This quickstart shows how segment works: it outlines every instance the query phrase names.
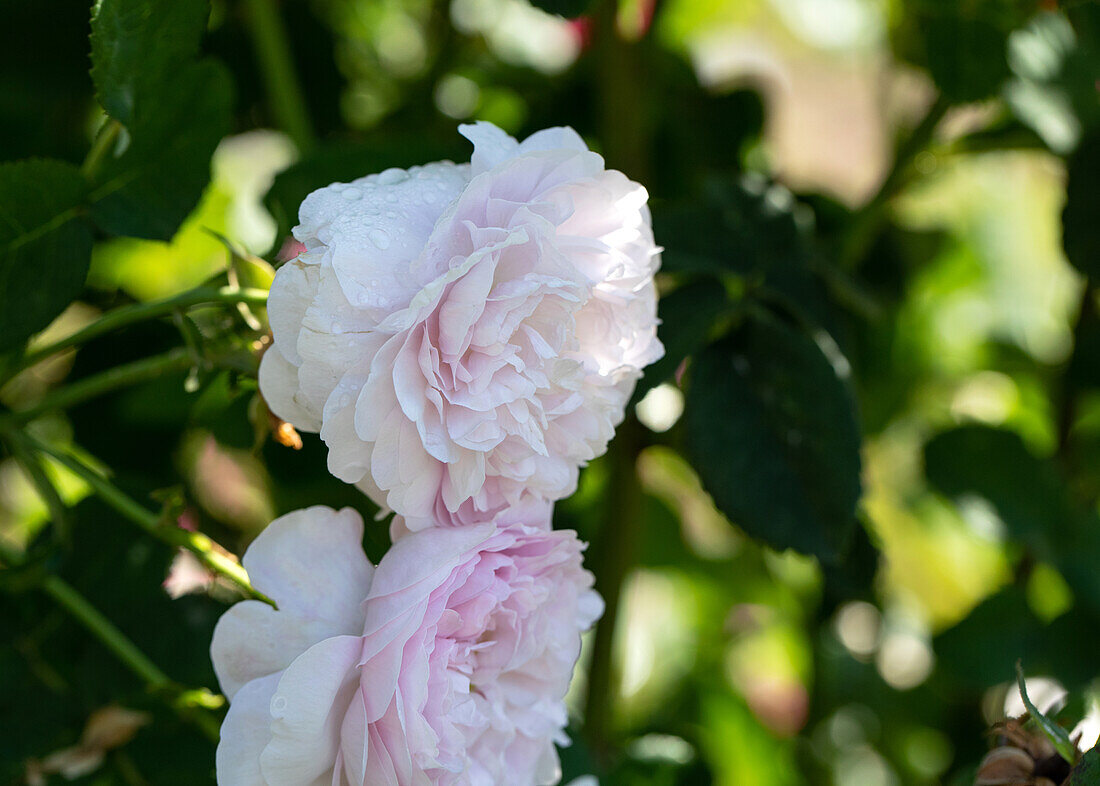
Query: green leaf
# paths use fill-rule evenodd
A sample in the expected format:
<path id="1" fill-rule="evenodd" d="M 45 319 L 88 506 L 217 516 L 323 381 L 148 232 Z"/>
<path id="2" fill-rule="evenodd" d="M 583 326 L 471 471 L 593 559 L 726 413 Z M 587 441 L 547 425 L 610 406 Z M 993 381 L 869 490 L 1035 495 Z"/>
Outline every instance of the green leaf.
<path id="1" fill-rule="evenodd" d="M 983 19 L 972 19 L 948 16 L 929 19 L 924 30 L 928 68 L 934 80 L 946 95 L 958 102 L 970 102 L 984 99 L 995 93 L 1010 74 L 1006 54 L 1006 32 Z"/>
<path id="2" fill-rule="evenodd" d="M 1025 676 L 1021 663 L 1017 662 L 1016 668 L 1018 688 L 1024 704 L 1032 718 L 1048 738 L 1062 758 L 1072 765 L 1076 762 L 1077 754 L 1076 747 L 1069 737 L 1067 731 L 1045 715 L 1034 705 L 1027 693 Z"/>
<path id="3" fill-rule="evenodd" d="M 792 548 L 833 560 L 846 542 L 855 518 L 855 506 L 860 494 L 860 437 L 854 401 L 847 384 L 812 338 L 767 314 L 752 316 L 737 332 L 706 349 L 695 359 L 685 413 L 687 441 L 695 468 L 720 509 L 745 531 L 779 549 Z"/>
<path id="4" fill-rule="evenodd" d="M 145 101 L 136 107 L 133 121 L 128 127 L 130 143 L 120 156 L 107 161 L 97 175 L 97 184 L 92 193 L 94 220 L 105 230 L 114 234 L 168 241 L 199 200 L 210 177 L 210 159 L 219 141 L 230 129 L 232 91 L 229 73 L 218 63 L 208 59 L 179 69 L 163 85 L 163 94 L 157 102 Z"/>
<path id="5" fill-rule="evenodd" d="M 791 192 L 781 185 L 767 182 L 756 175 L 733 180 L 715 178 L 708 182 L 703 199 L 696 203 L 658 210 L 654 213 L 655 234 L 666 248 L 662 256 L 662 269 L 668 272 L 733 273 L 748 277 L 761 276 L 770 268 L 802 259 L 806 254 L 804 233 L 812 224 L 812 214 L 807 207 L 796 202 Z"/>
<path id="6" fill-rule="evenodd" d="M 1100 127 L 1082 140 L 1078 148 L 1068 162 L 1068 175 L 1065 207 L 1062 214 L 1064 247 L 1067 258 L 1081 273 L 1092 278 L 1094 283 L 1100 282 L 1100 234 L 1097 230 L 1097 225 L 1100 220 Z"/>
<path id="7" fill-rule="evenodd" d="M 1062 786 L 1100 786 L 1100 747 L 1094 747 L 1083 755 Z"/>
<path id="8" fill-rule="evenodd" d="M 91 40 L 92 76 L 98 100 L 110 116 L 129 126 L 141 104 L 157 95 L 176 69 L 198 56 L 200 42 L 210 10 L 207 0 L 100 0 L 93 10 Z"/>
<path id="9" fill-rule="evenodd" d="M 585 13 L 592 4 L 592 0 L 532 0 L 531 4 L 549 13 L 558 15 L 568 18 L 574 18 L 580 16 Z"/>
<path id="10" fill-rule="evenodd" d="M 658 335 L 665 348 L 664 356 L 648 367 L 634 396 L 640 399 L 649 390 L 672 377 L 683 360 L 704 346 L 722 317 L 730 311 L 733 305 L 727 296 L 722 283 L 712 278 L 706 278 L 677 288 L 670 294 L 661 297 L 659 303 L 659 317 L 661 321 Z"/>
<path id="11" fill-rule="evenodd" d="M 972 692 L 979 692 L 1003 682 L 1013 672 L 1016 662 L 1022 659 L 1033 671 L 1057 678 L 1072 692 L 1087 685 L 1097 675 L 1093 643 L 1096 617 L 1076 607 L 1049 623 L 1039 619 L 1030 606 L 1024 588 L 1009 586 L 981 602 L 965 619 L 937 636 L 933 643 L 939 673 L 949 676 L 953 688 L 961 687 Z"/>
<path id="12" fill-rule="evenodd" d="M 92 241 L 90 229 L 80 216 L 87 185 L 78 169 L 66 163 L 46 160 L 29 160 L 0 165 L 0 351 L 11 349 L 50 323 L 80 292 L 88 270 Z"/>
<path id="13" fill-rule="evenodd" d="M 1016 433 L 980 425 L 967 425 L 938 434 L 925 446 L 925 467 L 928 480 L 945 495 L 958 499 L 970 495 L 982 496 L 992 505 L 1014 539 L 1028 544 L 1043 556 L 1049 556 L 1051 539 L 1056 540 L 1071 531 L 1074 513 L 1064 484 L 1052 464 L 1034 456 Z"/>

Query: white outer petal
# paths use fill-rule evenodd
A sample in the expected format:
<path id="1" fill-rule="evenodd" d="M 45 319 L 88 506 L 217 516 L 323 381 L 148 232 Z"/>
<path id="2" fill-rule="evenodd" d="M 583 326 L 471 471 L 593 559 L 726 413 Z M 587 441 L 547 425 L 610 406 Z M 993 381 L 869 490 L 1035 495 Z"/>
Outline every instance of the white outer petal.
<path id="1" fill-rule="evenodd" d="M 281 674 L 276 673 L 250 682 L 237 693 L 222 724 L 216 755 L 217 786 L 268 786 L 261 773 L 260 766 L 260 754 L 271 738 L 269 706 Z"/>
<path id="2" fill-rule="evenodd" d="M 211 658 L 221 687 L 231 701 L 247 682 L 285 668 L 304 650 L 330 636 L 361 633 L 363 622 L 361 603 L 368 593 L 374 572 L 361 547 L 363 524 L 358 514 L 349 507 L 339 512 L 319 506 L 287 514 L 272 522 L 251 545 L 242 560 L 255 587 L 279 604 L 278 611 L 259 601 L 247 601 L 236 604 L 223 615 L 216 626 L 211 646 Z"/>
<path id="3" fill-rule="evenodd" d="M 302 786 L 331 773 L 336 761 L 339 744 L 339 730 L 358 681 L 357 663 L 362 649 L 362 639 L 358 636 L 339 636 L 319 642 L 297 658 L 282 674 L 271 700 L 271 738 L 260 756 L 260 767 L 267 786 Z"/>

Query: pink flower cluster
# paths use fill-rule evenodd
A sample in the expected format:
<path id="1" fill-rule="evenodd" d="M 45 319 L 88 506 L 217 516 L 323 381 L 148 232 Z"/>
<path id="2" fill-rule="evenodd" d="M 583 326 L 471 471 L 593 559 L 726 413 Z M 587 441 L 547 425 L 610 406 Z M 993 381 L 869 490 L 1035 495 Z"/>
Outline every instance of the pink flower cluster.
<path id="1" fill-rule="evenodd" d="M 231 703 L 217 754 L 218 783 L 224 786 L 529 785 L 557 783 L 560 776 L 555 744 L 566 744 L 564 699 L 580 649 L 580 636 L 603 612 L 575 533 L 551 529 L 552 503 L 574 491 L 580 467 L 605 450 L 644 366 L 660 356 L 653 276 L 659 264 L 643 188 L 611 169 L 570 129 L 550 129 L 518 142 L 488 123 L 459 129 L 475 145 L 471 164 L 435 163 L 328 186 L 305 199 L 295 235 L 305 248 L 279 270 L 267 305 L 275 341 L 261 364 L 260 389 L 275 413 L 303 430 L 319 431 L 329 450 L 329 470 L 395 513 L 392 547 L 374 568 L 361 550 L 362 522 L 355 511 L 313 507 L 274 520 L 245 553 L 244 564 L 255 586 L 277 602 L 278 610 L 257 601 L 237 603 L 219 622 L 212 646 L 213 666 Z"/>

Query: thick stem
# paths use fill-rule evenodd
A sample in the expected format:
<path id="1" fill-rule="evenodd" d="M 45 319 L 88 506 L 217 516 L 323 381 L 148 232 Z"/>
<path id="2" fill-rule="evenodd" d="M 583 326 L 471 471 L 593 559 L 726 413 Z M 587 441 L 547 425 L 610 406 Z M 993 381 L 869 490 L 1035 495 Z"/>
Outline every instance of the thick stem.
<path id="1" fill-rule="evenodd" d="M 119 489 L 97 471 L 72 455 L 58 450 L 39 442 L 25 433 L 14 433 L 9 429 L 6 434 L 10 439 L 23 440 L 36 450 L 50 456 L 85 481 L 102 500 L 119 513 L 154 537 L 171 546 L 188 550 L 209 570 L 227 579 L 237 586 L 249 597 L 276 606 L 272 600 L 252 586 L 246 571 L 227 551 L 203 534 L 186 530 L 162 521 L 161 517 L 146 508 Z"/>
<path id="2" fill-rule="evenodd" d="M 616 754 L 614 726 L 615 704 L 619 695 L 619 677 L 614 667 L 614 637 L 623 585 L 635 560 L 633 531 L 640 518 L 641 491 L 636 473 L 636 463 L 642 440 L 642 429 L 631 413 L 618 429 L 610 451 L 611 470 L 610 487 L 603 522 L 593 544 L 590 563 L 607 608 L 596 629 L 586 697 L 584 732 L 594 755 L 606 765 Z M 619 35 L 616 25 L 617 2 L 603 0 L 596 13 L 597 37 L 596 50 L 600 111 L 600 134 L 609 166 L 622 169 L 630 178 L 644 182 L 648 179 L 650 159 L 649 129 L 646 111 L 647 81 L 644 75 L 646 62 L 639 44 L 627 42 Z"/>
<path id="3" fill-rule="evenodd" d="M 277 124 L 292 140 L 301 152 L 305 152 L 313 146 L 314 138 L 303 93 L 293 66 L 293 58 L 290 41 L 276 0 L 245 0 L 245 6 L 248 17 L 248 25 L 271 109 Z"/>
<path id="4" fill-rule="evenodd" d="M 108 312 L 80 330 L 62 339 L 27 353 L 9 369 L 3 379 L 4 383 L 21 370 L 66 349 L 83 344 L 95 338 L 133 324 L 169 314 L 176 310 L 203 304 L 227 303 L 232 304 L 241 303 L 262 305 L 266 303 L 268 293 L 264 290 L 229 287 L 216 288 L 200 287 L 166 299 L 121 307 Z"/>
<path id="5" fill-rule="evenodd" d="M 165 374 L 185 370 L 194 363 L 186 349 L 176 349 L 164 354 L 146 358 L 116 367 L 59 388 L 48 394 L 33 406 L 13 412 L 11 417 L 24 422 L 32 420 L 45 413 L 68 408 L 111 391 L 160 377 Z"/>
<path id="6" fill-rule="evenodd" d="M 619 692 L 620 676 L 614 667 L 614 640 L 623 586 L 635 559 L 636 528 L 640 522 L 641 492 L 638 482 L 636 464 L 641 441 L 641 428 L 636 418 L 630 417 L 619 427 L 611 452 L 611 472 L 609 492 L 606 502 L 606 514 L 592 551 L 592 566 L 596 576 L 596 587 L 603 597 L 606 605 L 605 612 L 596 629 L 588 678 L 584 730 L 593 754 L 605 762 L 614 755 L 614 708 Z"/>

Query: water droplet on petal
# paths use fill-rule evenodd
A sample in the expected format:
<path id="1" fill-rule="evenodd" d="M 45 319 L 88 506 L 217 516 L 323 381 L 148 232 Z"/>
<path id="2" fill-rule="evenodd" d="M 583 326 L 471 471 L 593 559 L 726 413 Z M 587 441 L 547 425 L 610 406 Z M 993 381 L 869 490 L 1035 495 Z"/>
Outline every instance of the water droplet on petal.
<path id="1" fill-rule="evenodd" d="M 377 182 L 382 185 L 393 185 L 402 182 L 408 178 L 408 173 L 404 170 L 397 168 L 391 168 L 384 171 L 378 175 Z"/>
<path id="2" fill-rule="evenodd" d="M 378 229 L 373 229 L 368 233 L 368 237 L 375 246 L 381 250 L 388 248 L 390 244 L 390 237 L 385 231 Z"/>
<path id="3" fill-rule="evenodd" d="M 431 204 L 435 203 L 437 197 L 435 193 L 430 191 L 423 192 L 423 199 L 425 203 Z"/>
<path id="4" fill-rule="evenodd" d="M 360 189 L 356 187 L 349 187 L 342 191 L 342 196 L 349 201 L 360 199 L 362 195 L 362 193 Z"/>

